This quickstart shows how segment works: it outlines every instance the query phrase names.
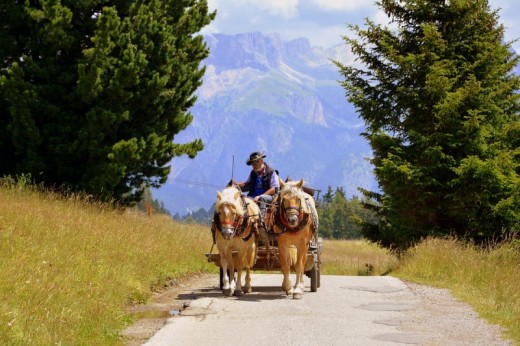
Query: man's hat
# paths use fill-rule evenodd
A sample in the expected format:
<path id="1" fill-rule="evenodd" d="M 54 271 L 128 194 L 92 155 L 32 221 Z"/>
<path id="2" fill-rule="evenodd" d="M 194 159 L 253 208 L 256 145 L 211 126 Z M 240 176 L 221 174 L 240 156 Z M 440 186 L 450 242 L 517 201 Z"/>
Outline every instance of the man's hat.
<path id="1" fill-rule="evenodd" d="M 251 153 L 249 158 L 246 162 L 247 165 L 251 165 L 256 161 L 262 158 L 264 158 L 267 156 L 262 152 L 254 152 L 252 153 Z"/>

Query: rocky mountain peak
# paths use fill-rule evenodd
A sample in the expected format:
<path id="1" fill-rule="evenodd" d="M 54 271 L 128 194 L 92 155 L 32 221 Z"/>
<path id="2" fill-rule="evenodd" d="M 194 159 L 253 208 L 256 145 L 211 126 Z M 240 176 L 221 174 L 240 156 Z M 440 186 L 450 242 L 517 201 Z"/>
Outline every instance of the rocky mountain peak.
<path id="1" fill-rule="evenodd" d="M 170 211 L 184 213 L 189 210 L 196 210 L 202 207 L 208 209 L 214 201 L 216 186 L 224 187 L 233 174 L 238 181 L 247 178 L 250 168 L 242 163 L 252 151 L 262 150 L 268 154 L 268 163 L 279 170 L 282 178 L 290 176 L 294 179 L 302 178 L 311 186 L 325 191 L 328 186 L 345 188 L 347 195 L 358 195 L 357 187 L 375 190 L 370 163 L 365 158 L 372 156 L 368 145 L 359 133 L 363 131 L 363 125 L 346 99 L 344 90 L 338 82 L 341 78 L 338 69 L 330 60 L 342 60 L 348 58 L 341 46 L 326 49 L 312 46 L 307 38 L 301 38 L 285 42 L 277 34 L 245 33 L 234 35 L 215 34 L 205 37 L 211 54 L 204 62 L 206 69 L 203 84 L 199 89 L 197 104 L 190 110 L 195 119 L 190 126 L 176 136 L 175 141 L 179 143 L 201 138 L 206 148 L 193 160 L 183 157 L 173 159 L 169 182 L 153 193 Z M 234 167 L 234 157 L 239 163 Z"/>

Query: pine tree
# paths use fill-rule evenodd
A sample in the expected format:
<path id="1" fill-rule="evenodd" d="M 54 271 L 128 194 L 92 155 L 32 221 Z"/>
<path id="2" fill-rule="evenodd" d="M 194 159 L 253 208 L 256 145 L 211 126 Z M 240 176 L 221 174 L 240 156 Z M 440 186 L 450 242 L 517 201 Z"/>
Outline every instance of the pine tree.
<path id="1" fill-rule="evenodd" d="M 356 239 L 362 237 L 360 223 L 364 221 L 368 222 L 374 219 L 372 213 L 363 210 L 360 202 L 356 197 L 349 201 L 346 199 L 345 190 L 341 187 L 333 191 L 330 185 L 327 192 L 324 196 L 327 203 L 321 201 L 318 205 L 318 213 L 320 217 L 320 226 L 319 231 L 321 237 L 333 239 Z"/>
<path id="2" fill-rule="evenodd" d="M 139 199 L 144 187 L 158 187 L 166 181 L 172 158 L 185 154 L 192 158 L 204 147 L 200 139 L 187 143 L 174 143 L 174 136 L 191 124 L 192 116 L 188 111 L 195 101 L 194 93 L 201 83 L 204 72 L 201 62 L 208 54 L 207 48 L 198 32 L 214 18 L 215 13 L 209 13 L 206 0 L 53 1 L 44 0 L 36 2 L 5 1 L 0 4 L 0 13 L 3 22 L 0 33 L 0 175 L 31 174 L 38 183 L 88 192 L 98 197 L 128 202 Z"/>
<path id="3" fill-rule="evenodd" d="M 342 84 L 346 90 L 348 100 L 354 104 L 367 126 L 365 135 L 373 150 L 374 173 L 383 193 L 366 191 L 366 196 L 371 197 L 379 212 L 379 223 L 365 226 L 364 236 L 389 248 L 402 249 L 430 234 L 452 234 L 480 241 L 497 236 L 504 230 L 518 229 L 520 223 L 519 166 L 519 107 L 517 91 L 520 85 L 519 76 L 512 74 L 519 58 L 511 51 L 511 44 L 503 42 L 504 27 L 498 23 L 498 12 L 490 9 L 487 0 L 432 0 L 410 1 L 383 0 L 376 2 L 396 26 L 395 31 L 367 20 L 365 29 L 350 25 L 355 35 L 344 38 L 361 65 L 355 66 L 337 64 L 345 79 Z"/>

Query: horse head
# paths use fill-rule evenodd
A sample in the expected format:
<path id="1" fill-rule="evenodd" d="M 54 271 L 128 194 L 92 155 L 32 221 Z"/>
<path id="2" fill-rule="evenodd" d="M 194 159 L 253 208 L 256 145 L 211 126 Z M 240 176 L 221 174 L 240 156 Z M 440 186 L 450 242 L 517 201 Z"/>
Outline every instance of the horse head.
<path id="1" fill-rule="evenodd" d="M 280 193 L 280 208 L 281 214 L 285 221 L 289 227 L 295 227 L 299 225 L 303 218 L 304 206 L 303 198 L 302 193 L 303 179 L 299 181 L 288 181 L 284 182 L 280 180 L 280 184 L 281 188 Z"/>
<path id="2" fill-rule="evenodd" d="M 240 202 L 240 196 L 241 194 L 239 190 L 233 187 L 228 187 L 221 192 L 217 191 L 217 201 L 215 207 L 215 212 L 218 216 L 220 227 L 219 229 L 224 239 L 231 239 L 240 227 L 243 221 L 244 211 L 243 207 Z"/>

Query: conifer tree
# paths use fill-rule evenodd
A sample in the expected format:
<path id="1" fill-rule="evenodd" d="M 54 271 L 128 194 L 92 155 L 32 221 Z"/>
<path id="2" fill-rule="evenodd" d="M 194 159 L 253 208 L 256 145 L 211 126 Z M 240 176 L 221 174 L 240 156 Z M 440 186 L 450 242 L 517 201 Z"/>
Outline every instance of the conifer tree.
<path id="1" fill-rule="evenodd" d="M 194 93 L 201 83 L 204 72 L 201 62 L 209 52 L 199 31 L 214 19 L 215 13 L 209 13 L 206 0 L 130 0 L 126 1 L 88 0 L 78 1 L 42 0 L 38 1 L 3 1 L 0 5 L 1 26 L 0 35 L 0 175 L 31 174 L 37 183 L 87 192 L 99 197 L 127 202 L 139 199 L 144 187 L 158 187 L 166 181 L 172 158 L 185 154 L 193 158 L 204 146 L 199 138 L 187 143 L 174 143 L 175 135 L 186 128 L 193 120 L 189 110 L 195 101 Z"/>
<path id="2" fill-rule="evenodd" d="M 374 171 L 382 193 L 366 191 L 365 195 L 375 201 L 379 214 L 379 223 L 365 226 L 365 236 L 389 248 L 402 250 L 427 235 L 452 234 L 480 241 L 497 236 L 504 230 L 518 229 L 520 223 L 519 112 L 518 91 L 520 84 L 519 77 L 513 73 L 519 57 L 511 51 L 511 44 L 503 41 L 504 28 L 499 23 L 498 11 L 489 9 L 488 0 L 381 0 L 376 3 L 389 17 L 394 29 L 366 20 L 366 28 L 350 26 L 354 35 L 344 38 L 360 64 L 352 67 L 336 62 L 344 78 L 343 84 L 349 101 L 354 104 L 366 124 L 365 137 L 372 146 Z"/>

